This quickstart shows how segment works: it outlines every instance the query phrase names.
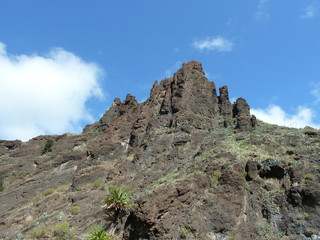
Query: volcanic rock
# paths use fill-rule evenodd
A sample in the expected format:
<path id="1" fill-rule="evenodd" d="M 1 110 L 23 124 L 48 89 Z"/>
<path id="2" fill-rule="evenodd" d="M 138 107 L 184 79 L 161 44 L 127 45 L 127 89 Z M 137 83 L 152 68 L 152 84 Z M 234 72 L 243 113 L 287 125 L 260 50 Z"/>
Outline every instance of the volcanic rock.
<path id="1" fill-rule="evenodd" d="M 231 103 L 229 99 L 228 87 L 226 86 L 222 86 L 224 87 L 219 88 L 220 95 L 218 98 L 219 106 L 220 110 L 220 114 L 221 114 L 224 120 L 224 126 L 226 127 L 232 124 L 233 110 L 232 104 Z"/>
<path id="2" fill-rule="evenodd" d="M 228 86 L 221 87 L 217 96 L 215 84 L 207 79 L 201 64 L 195 61 L 186 63 L 171 77 L 154 83 L 148 99 L 140 104 L 129 93 L 123 102 L 118 97 L 98 122 L 85 127 L 83 133 L 75 135 L 70 134 L 36 137 L 27 142 L 15 141 L 0 141 L 0 239 L 80 239 L 89 234 L 92 227 L 103 226 L 105 230 L 118 239 L 250 239 L 297 239 L 308 240 L 320 238 L 319 172 L 320 166 L 320 141 L 318 131 L 313 129 L 291 129 L 263 123 L 250 114 L 250 108 L 245 99 L 240 98 L 232 105 L 229 99 Z M 132 202 L 132 207 L 125 204 L 119 208 L 103 203 L 112 186 L 120 187 Z M 51 152 L 42 153 L 48 140 L 53 141 Z"/>

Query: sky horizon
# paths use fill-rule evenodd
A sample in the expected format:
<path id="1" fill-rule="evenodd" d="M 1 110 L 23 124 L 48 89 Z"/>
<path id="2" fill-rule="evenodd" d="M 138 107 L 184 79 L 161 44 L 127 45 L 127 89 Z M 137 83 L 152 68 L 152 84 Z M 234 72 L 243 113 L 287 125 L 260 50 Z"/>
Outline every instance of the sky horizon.
<path id="1" fill-rule="evenodd" d="M 208 79 L 216 84 L 217 89 L 224 85 L 228 86 L 231 101 L 241 97 L 245 98 L 251 107 L 251 113 L 266 122 L 285 126 L 302 128 L 306 126 L 320 128 L 320 69 L 318 65 L 320 61 L 320 32 L 316 30 L 319 25 L 320 15 L 320 0 L 295 0 L 291 1 L 259 0 L 238 1 L 234 0 L 204 0 L 200 3 L 193 0 L 159 1 L 140 0 L 135 2 L 127 0 L 120 1 L 96 0 L 89 3 L 83 0 L 62 1 L 34 0 L 25 1 L 12 0 L 0 2 L 0 93 L 2 97 L 0 104 L 0 139 L 5 140 L 19 139 L 26 141 L 39 135 L 49 134 L 80 133 L 85 126 L 98 120 L 110 106 L 115 98 L 125 99 L 126 95 L 130 93 L 140 102 L 147 99 L 154 82 L 171 76 L 181 67 L 182 63 L 194 60 L 202 63 Z"/>

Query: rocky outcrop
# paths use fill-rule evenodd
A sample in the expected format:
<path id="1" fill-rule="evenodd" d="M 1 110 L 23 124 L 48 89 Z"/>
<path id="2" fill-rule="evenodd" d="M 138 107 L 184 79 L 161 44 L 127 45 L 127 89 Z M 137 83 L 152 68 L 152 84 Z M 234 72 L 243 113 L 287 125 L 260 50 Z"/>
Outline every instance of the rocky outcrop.
<path id="1" fill-rule="evenodd" d="M 172 77 L 153 84 L 148 100 L 139 104 L 130 93 L 123 102 L 117 98 L 99 121 L 86 127 L 81 135 L 39 136 L 25 143 L 18 141 L 0 141 L 0 239 L 81 239 L 95 226 L 102 226 L 119 239 L 249 239 L 293 239 L 312 240 L 320 237 L 319 170 L 320 135 L 317 129 L 290 129 L 262 123 L 250 114 L 249 104 L 241 97 L 234 104 L 230 103 L 227 86 L 221 87 L 217 96 L 215 84 L 207 79 L 201 64 L 194 60 L 183 65 Z M 130 192 L 135 206 L 124 211 L 105 206 L 103 202 L 110 186 L 115 185 Z M 53 142 L 50 152 L 42 153 L 49 140 Z"/>
<path id="2" fill-rule="evenodd" d="M 107 129 L 112 121 L 118 121 L 118 117 L 125 114 L 129 115 L 132 114 L 132 110 L 139 112 L 139 117 L 136 119 L 135 128 L 143 129 L 143 131 L 147 128 L 156 128 L 163 127 L 180 129 L 189 132 L 192 128 L 199 129 L 212 129 L 218 126 L 222 122 L 225 127 L 232 126 L 235 121 L 237 122 L 236 128 L 243 130 L 251 130 L 255 123 L 252 123 L 249 106 L 244 99 L 240 98 L 233 107 L 229 100 L 229 95 L 227 85 L 220 88 L 220 96 L 217 96 L 215 84 L 206 78 L 201 63 L 195 61 L 191 61 L 184 64 L 181 69 L 176 72 L 172 78 L 163 79 L 160 83 L 155 82 L 151 90 L 149 99 L 145 102 L 139 105 L 135 100 L 133 96 L 128 95 L 123 104 L 117 97 L 111 107 L 98 122 L 85 128 L 84 132 L 95 131 L 95 130 L 102 131 Z"/>
<path id="3" fill-rule="evenodd" d="M 228 87 L 226 86 L 222 86 L 224 87 L 219 88 L 220 95 L 218 98 L 220 113 L 224 120 L 224 126 L 226 127 L 233 124 L 233 110 L 232 105 L 229 99 Z"/>
<path id="4" fill-rule="evenodd" d="M 92 125 L 89 125 L 84 128 L 84 132 L 97 131 L 102 131 L 110 126 L 109 125 L 109 124 L 120 116 L 130 112 L 131 109 L 138 105 L 138 103 L 135 99 L 135 97 L 129 94 L 128 94 L 123 102 L 118 98 L 114 99 L 114 101 L 111 107 L 110 108 L 102 117 L 98 122 Z"/>
<path id="5" fill-rule="evenodd" d="M 256 119 L 255 116 L 251 116 L 250 112 L 250 108 L 248 104 L 245 99 L 241 98 L 238 98 L 234 104 L 233 107 L 233 116 L 236 120 L 236 128 L 242 130 L 251 130 L 255 127 L 256 123 Z"/>
<path id="6" fill-rule="evenodd" d="M 4 154 L 9 151 L 13 150 L 20 147 L 22 143 L 20 140 L 8 141 L 6 141 L 0 140 L 0 155 Z"/>

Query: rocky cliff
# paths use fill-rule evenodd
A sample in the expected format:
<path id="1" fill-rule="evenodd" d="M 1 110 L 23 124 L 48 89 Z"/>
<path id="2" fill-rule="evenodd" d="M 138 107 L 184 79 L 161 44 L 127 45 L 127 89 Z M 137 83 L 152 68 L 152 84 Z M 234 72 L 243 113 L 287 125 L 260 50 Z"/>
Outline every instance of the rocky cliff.
<path id="1" fill-rule="evenodd" d="M 242 97 L 232 104 L 229 99 L 228 88 L 224 86 L 220 88 L 218 97 L 215 84 L 207 79 L 200 63 L 193 61 L 184 64 L 173 76 L 153 85 L 149 99 L 139 104 L 131 94 L 123 102 L 117 98 L 109 109 L 98 122 L 86 127 L 80 135 L 39 136 L 25 143 L 18 141 L 0 141 L 0 239 L 85 239 L 91 227 L 101 226 L 109 232 L 114 239 L 210 239 L 214 240 L 241 239 L 320 239 L 320 186 L 319 182 L 320 168 L 320 132 L 314 129 L 292 129 L 266 124 L 251 116 L 248 103 Z M 129 193 L 132 206 L 120 209 L 103 202 L 110 190 L 109 186 L 116 186 Z"/>

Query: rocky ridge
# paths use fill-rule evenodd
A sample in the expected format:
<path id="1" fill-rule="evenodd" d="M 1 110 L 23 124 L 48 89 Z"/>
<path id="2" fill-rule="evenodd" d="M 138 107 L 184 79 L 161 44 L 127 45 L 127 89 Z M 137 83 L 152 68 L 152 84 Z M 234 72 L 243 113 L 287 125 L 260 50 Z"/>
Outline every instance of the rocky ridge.
<path id="1" fill-rule="evenodd" d="M 245 99 L 239 97 L 233 105 L 229 100 L 228 87 L 221 87 L 217 96 L 215 84 L 207 79 L 201 64 L 195 61 L 186 63 L 170 78 L 154 83 L 149 98 L 143 103 L 138 103 L 133 95 L 128 95 L 124 101 L 116 98 L 110 108 L 98 122 L 85 127 L 83 133 L 78 135 L 40 136 L 25 143 L 18 141 L 0 141 L 0 188 L 0 239 L 59 239 L 52 229 L 62 222 L 69 231 L 66 239 L 78 239 L 85 236 L 91 226 L 102 226 L 112 234 L 115 239 L 294 239 L 320 239 L 320 217 L 319 209 L 320 189 L 319 178 L 320 136 L 317 130 L 308 128 L 299 130 L 266 124 L 251 116 L 249 106 Z M 119 214 L 115 209 L 105 208 L 102 202 L 107 193 L 107 188 L 113 184 L 133 192 L 134 208 Z M 53 140 L 52 153 L 40 154 L 49 139 Z"/>

